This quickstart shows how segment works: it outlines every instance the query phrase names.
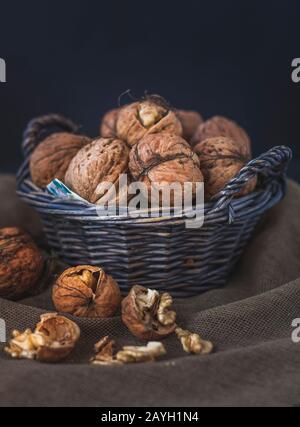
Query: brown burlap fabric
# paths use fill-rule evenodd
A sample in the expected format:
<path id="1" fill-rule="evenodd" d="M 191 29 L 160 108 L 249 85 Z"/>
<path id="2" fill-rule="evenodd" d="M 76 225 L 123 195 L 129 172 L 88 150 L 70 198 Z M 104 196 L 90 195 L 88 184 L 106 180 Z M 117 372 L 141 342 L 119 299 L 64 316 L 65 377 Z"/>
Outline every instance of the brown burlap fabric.
<path id="1" fill-rule="evenodd" d="M 175 338 L 168 338 L 165 342 L 168 352 L 166 359 L 153 363 L 113 367 L 90 366 L 88 362 L 94 342 L 104 335 L 109 334 L 121 344 L 135 342 L 118 317 L 106 320 L 78 320 L 82 333 L 82 338 L 72 358 L 67 362 L 58 365 L 42 364 L 37 362 L 12 360 L 0 349 L 0 405 L 125 406 L 180 406 L 233 405 L 300 405 L 300 345 L 292 342 L 292 320 L 300 317 L 300 186 L 289 181 L 288 193 L 284 201 L 265 216 L 230 278 L 226 287 L 208 292 L 191 299 L 176 301 L 179 322 L 185 327 L 197 332 L 216 343 L 216 352 L 209 356 L 189 356 L 184 354 Z M 0 299 L 0 315 L 7 323 L 8 331 L 15 328 L 33 327 L 42 313 L 52 308 L 50 294 L 47 290 L 44 294 L 15 303 Z M 9 201 L 10 212 L 6 207 L 6 201 L 0 193 L 1 206 L 0 226 L 11 224 L 12 219 L 19 225 L 23 222 L 20 212 L 13 218 L 16 200 Z M 5 189 L 7 198 L 11 197 L 11 189 L 15 183 L 6 177 Z M 25 214 L 25 223 L 29 221 L 28 210 Z"/>

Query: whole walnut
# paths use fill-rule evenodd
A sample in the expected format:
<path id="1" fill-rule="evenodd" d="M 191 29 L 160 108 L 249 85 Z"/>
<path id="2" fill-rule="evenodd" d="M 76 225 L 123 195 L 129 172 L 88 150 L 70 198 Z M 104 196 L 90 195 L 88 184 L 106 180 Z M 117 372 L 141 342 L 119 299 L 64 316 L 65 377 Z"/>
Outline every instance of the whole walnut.
<path id="1" fill-rule="evenodd" d="M 54 179 L 63 180 L 70 162 L 80 149 L 90 143 L 91 139 L 85 136 L 62 132 L 52 134 L 39 144 L 33 152 L 30 158 L 30 171 L 32 180 L 39 188 L 44 188 Z"/>
<path id="2" fill-rule="evenodd" d="M 176 313 L 170 309 L 173 303 L 172 297 L 167 293 L 160 293 L 155 290 L 148 289 L 139 285 L 135 285 L 131 289 L 127 297 L 122 302 L 122 320 L 134 336 L 135 335 L 138 339 L 149 341 L 163 338 L 174 332 L 176 328 Z"/>
<path id="3" fill-rule="evenodd" d="M 200 124 L 203 123 L 203 118 L 200 113 L 196 112 L 197 111 L 183 110 L 177 110 L 176 113 L 181 123 L 183 129 L 182 134 L 183 138 L 189 141 L 191 140 Z"/>
<path id="4" fill-rule="evenodd" d="M 117 139 L 109 138 L 101 138 L 94 141 L 86 147 L 82 148 L 72 160 L 65 175 L 65 183 L 75 192 L 83 198 L 92 203 L 97 204 L 101 204 L 104 192 L 100 184 L 105 182 L 114 184 L 118 187 L 120 173 L 125 175 L 128 169 L 129 149 L 125 142 Z"/>
<path id="5" fill-rule="evenodd" d="M 40 251 L 30 236 L 18 228 L 2 228 L 0 231 L 0 297 L 11 299 L 17 299 L 23 296 L 27 292 L 35 287 L 42 274 L 44 265 L 44 259 Z"/>
<path id="6" fill-rule="evenodd" d="M 184 183 L 189 182 L 193 184 L 193 195 L 195 194 L 197 182 L 203 182 L 203 176 L 200 169 L 200 164 L 198 156 L 194 153 L 187 141 L 179 136 L 165 133 L 151 134 L 146 136 L 133 147 L 130 153 L 129 169 L 134 179 L 143 182 L 147 187 L 149 191 L 153 190 L 159 186 L 169 185 L 173 183 L 179 183 L 182 187 Z"/>
<path id="7" fill-rule="evenodd" d="M 245 145 L 237 145 L 235 141 L 229 138 L 223 137 L 217 137 L 213 138 L 209 138 L 197 144 L 194 148 L 199 157 L 202 171 L 204 176 L 204 183 L 205 199 L 208 200 L 213 196 L 222 190 L 229 181 L 236 176 L 243 166 L 250 160 L 250 156 Z M 249 180 L 238 195 L 240 196 L 248 194 L 255 188 L 257 182 L 256 177 Z"/>
<path id="8" fill-rule="evenodd" d="M 140 102 L 136 102 L 122 108 L 118 115 L 116 127 L 117 131 L 117 136 L 121 139 L 127 142 L 128 145 L 132 146 L 147 135 L 163 132 L 176 135 L 182 135 L 182 126 L 174 111 L 172 111 L 165 101 L 157 96 L 149 96 Z"/>
<path id="9" fill-rule="evenodd" d="M 116 136 L 116 124 L 119 113 L 121 108 L 114 108 L 116 109 L 109 110 L 103 117 L 101 121 L 100 129 L 100 133 L 101 137 L 106 138 L 115 138 Z"/>
<path id="10" fill-rule="evenodd" d="M 220 116 L 215 116 L 210 119 L 206 121 L 199 125 L 192 139 L 192 145 L 195 146 L 200 142 L 206 139 L 211 138 L 222 136 L 227 137 L 242 145 L 244 145 L 247 149 L 248 154 L 251 156 L 251 143 L 250 139 L 245 130 L 241 127 L 235 122 L 227 118 Z"/>
<path id="11" fill-rule="evenodd" d="M 121 295 L 119 287 L 116 281 L 110 276 L 105 273 L 104 270 L 95 266 L 83 265 L 69 268 L 62 273 L 58 278 L 55 283 L 52 290 L 52 297 L 54 305 L 58 311 L 75 315 L 81 317 L 93 317 L 106 318 L 114 315 L 121 302 Z"/>

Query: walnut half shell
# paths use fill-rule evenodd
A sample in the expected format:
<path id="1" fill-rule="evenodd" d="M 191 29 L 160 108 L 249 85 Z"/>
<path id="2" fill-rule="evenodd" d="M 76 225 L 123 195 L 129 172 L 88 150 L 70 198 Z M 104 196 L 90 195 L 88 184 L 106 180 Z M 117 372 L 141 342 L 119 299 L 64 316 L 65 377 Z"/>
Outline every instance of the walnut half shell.
<path id="1" fill-rule="evenodd" d="M 35 359 L 44 362 L 58 362 L 67 358 L 73 350 L 80 336 L 80 330 L 77 324 L 63 316 L 60 316 L 54 313 L 43 314 L 33 333 L 31 329 L 27 329 L 22 333 L 18 331 L 13 331 L 9 346 L 4 350 L 14 358 L 20 358 Z"/>
<path id="2" fill-rule="evenodd" d="M 176 313 L 170 310 L 173 301 L 171 296 L 167 293 L 159 294 L 159 291 L 148 289 L 139 285 L 134 285 L 128 295 L 122 302 L 122 319 L 125 325 L 126 325 L 133 335 L 142 340 L 148 341 L 161 339 L 173 333 L 176 327 Z"/>
<path id="3" fill-rule="evenodd" d="M 63 312 L 72 314 L 81 317 L 93 317 L 106 318 L 114 315 L 121 301 L 121 295 L 119 287 L 116 281 L 110 276 L 105 273 L 102 268 L 88 265 L 83 265 L 69 268 L 60 275 L 53 286 L 52 295 L 53 302 L 57 310 Z"/>

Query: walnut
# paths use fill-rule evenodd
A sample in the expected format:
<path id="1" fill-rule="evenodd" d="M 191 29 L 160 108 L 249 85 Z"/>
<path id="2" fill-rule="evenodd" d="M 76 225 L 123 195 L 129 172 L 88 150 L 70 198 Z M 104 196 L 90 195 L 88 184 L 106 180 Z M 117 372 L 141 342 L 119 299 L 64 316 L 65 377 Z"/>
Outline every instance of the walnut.
<path id="1" fill-rule="evenodd" d="M 67 358 L 73 350 L 80 336 L 80 329 L 74 322 L 62 316 L 60 316 L 54 313 L 49 313 L 41 316 L 40 320 L 33 333 L 31 329 L 26 329 L 23 333 L 18 331 L 13 331 L 9 346 L 4 350 L 14 358 L 18 358 L 35 359 L 44 362 L 58 362 Z"/>
<path id="2" fill-rule="evenodd" d="M 194 135 L 200 124 L 203 123 L 203 119 L 201 115 L 199 113 L 195 111 L 183 110 L 177 110 L 176 113 L 181 123 L 182 127 L 182 135 L 185 140 L 190 141 L 191 139 Z"/>
<path id="3" fill-rule="evenodd" d="M 96 354 L 91 360 L 92 365 L 120 365 L 128 363 L 138 363 L 143 362 L 154 361 L 158 357 L 165 355 L 166 353 L 165 347 L 159 342 L 150 342 L 145 346 L 124 346 L 123 349 L 116 353 L 115 352 L 115 341 L 110 339 L 109 336 L 105 336 L 96 344 L 94 349 Z"/>
<path id="4" fill-rule="evenodd" d="M 135 335 L 139 339 L 148 341 L 155 339 L 161 339 L 174 332 L 176 326 L 175 322 L 176 314 L 174 311 L 169 310 L 172 303 L 172 297 L 166 293 L 160 294 L 155 290 L 148 289 L 138 285 L 133 286 L 128 295 L 122 302 L 122 320 L 134 336 Z"/>
<path id="5" fill-rule="evenodd" d="M 231 120 L 221 116 L 215 116 L 210 119 L 200 124 L 192 140 L 192 145 L 194 146 L 206 139 L 211 138 L 223 136 L 223 137 L 227 137 L 242 145 L 246 147 L 248 152 L 249 156 L 251 156 L 251 143 L 250 139 L 245 130 L 241 127 L 235 122 Z"/>
<path id="6" fill-rule="evenodd" d="M 121 295 L 119 287 L 115 280 L 104 272 L 100 267 L 85 265 L 69 268 L 60 275 L 53 286 L 52 295 L 53 302 L 57 310 L 63 312 L 75 315 L 81 317 L 93 317 L 106 318 L 114 315 L 121 302 Z"/>
<path id="7" fill-rule="evenodd" d="M 167 353 L 163 344 L 159 342 L 150 342 L 145 346 L 124 346 L 123 349 L 116 354 L 116 360 L 122 363 L 136 363 L 154 361 L 158 357 L 163 356 Z"/>
<path id="8" fill-rule="evenodd" d="M 0 231 L 0 297 L 11 299 L 16 299 L 21 297 L 28 291 L 34 289 L 42 274 L 44 266 L 44 259 L 41 252 L 29 235 L 18 228 L 2 228 Z"/>
<path id="9" fill-rule="evenodd" d="M 196 182 L 203 182 L 203 176 L 199 168 L 200 164 L 197 156 L 185 140 L 179 136 L 162 133 L 154 135 L 147 135 L 133 147 L 130 153 L 129 169 L 134 179 L 141 181 L 146 185 L 149 191 L 162 187 L 174 183 L 179 183 L 182 187 L 185 182 L 193 182 L 193 195 L 196 193 Z"/>
<path id="10" fill-rule="evenodd" d="M 175 328 L 175 332 L 177 336 L 180 340 L 182 344 L 184 351 L 188 353 L 205 355 L 210 354 L 213 350 L 213 345 L 210 341 L 206 341 L 202 339 L 201 338 L 198 334 L 189 332 L 188 330 L 184 330 L 179 327 Z"/>
<path id="11" fill-rule="evenodd" d="M 224 137 L 208 138 L 201 142 L 194 147 L 195 151 L 199 156 L 201 167 L 204 177 L 204 183 L 205 199 L 208 200 L 223 189 L 230 180 L 235 177 L 242 167 L 251 159 L 246 146 L 236 144 L 236 142 L 231 139 Z M 241 196 L 250 193 L 255 188 L 257 181 L 256 177 L 248 181 L 248 182 L 237 196 Z"/>
<path id="12" fill-rule="evenodd" d="M 121 364 L 121 362 L 117 361 L 114 357 L 115 341 L 110 339 L 109 336 L 104 336 L 99 342 L 95 344 L 94 349 L 96 355 L 91 359 L 91 363 L 97 365 L 106 365 Z"/>
<path id="13" fill-rule="evenodd" d="M 80 149 L 90 143 L 91 139 L 85 136 L 84 136 L 61 132 L 62 133 L 54 133 L 48 137 L 38 145 L 32 154 L 30 160 L 30 171 L 32 180 L 38 187 L 43 188 L 47 186 L 52 180 L 56 178 L 60 180 L 64 179 L 65 174 L 70 162 Z"/>
<path id="14" fill-rule="evenodd" d="M 162 132 L 177 135 L 182 135 L 182 127 L 180 121 L 176 115 L 164 101 L 159 96 L 150 96 L 139 102 L 136 102 L 122 108 L 119 113 L 116 126 L 118 137 L 128 143 L 128 145 L 132 146 L 147 135 Z"/>
<path id="15" fill-rule="evenodd" d="M 95 204 L 100 204 L 105 193 L 100 184 L 106 182 L 115 184 L 118 190 L 119 175 L 127 173 L 129 150 L 125 142 L 117 139 L 109 138 L 100 138 L 80 150 L 71 162 L 65 176 L 65 183 L 76 193 L 88 201 Z"/>
<path id="16" fill-rule="evenodd" d="M 121 108 L 117 108 L 110 110 L 103 116 L 100 127 L 100 133 L 101 137 L 106 138 L 115 138 L 116 136 L 116 124 L 119 113 Z"/>

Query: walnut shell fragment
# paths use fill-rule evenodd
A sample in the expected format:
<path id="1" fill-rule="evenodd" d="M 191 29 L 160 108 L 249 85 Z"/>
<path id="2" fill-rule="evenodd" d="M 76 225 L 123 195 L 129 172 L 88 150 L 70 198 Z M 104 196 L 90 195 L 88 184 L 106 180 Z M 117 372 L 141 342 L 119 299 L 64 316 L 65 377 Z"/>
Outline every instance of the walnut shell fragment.
<path id="1" fill-rule="evenodd" d="M 196 192 L 196 182 L 203 182 L 203 176 L 201 172 L 199 159 L 185 140 L 179 136 L 162 133 L 154 135 L 147 135 L 133 147 L 130 153 L 129 169 L 134 179 L 144 183 L 150 192 L 161 187 L 175 183 L 179 183 L 182 190 L 184 183 L 191 182 L 193 197 Z"/>
<path id="2" fill-rule="evenodd" d="M 109 336 L 104 336 L 100 341 L 96 343 L 94 347 L 95 355 L 91 360 L 91 363 L 95 365 L 107 365 L 122 364 L 114 358 L 115 342 L 115 341 L 110 339 Z"/>
<path id="3" fill-rule="evenodd" d="M 41 315 L 40 320 L 33 333 L 31 329 L 27 329 L 22 333 L 18 331 L 13 331 L 11 340 L 5 350 L 9 354 L 14 358 L 18 358 L 35 359 L 42 362 L 48 362 L 55 363 L 67 358 L 73 350 L 80 336 L 80 329 L 74 322 L 62 316 L 60 316 L 54 313 L 50 313 Z"/>
<path id="4" fill-rule="evenodd" d="M 63 180 L 67 169 L 72 159 L 80 149 L 90 143 L 91 139 L 85 136 L 72 134 L 72 133 L 61 132 L 52 134 L 39 144 L 33 152 L 30 159 L 30 171 L 32 180 L 39 188 L 45 188 L 52 180 L 56 179 Z"/>
<path id="5" fill-rule="evenodd" d="M 28 291 L 35 287 L 42 274 L 44 266 L 44 259 L 41 252 L 29 235 L 18 228 L 4 228 L 0 229 L 0 297 L 11 299 L 16 299 L 21 297 Z"/>
<path id="6" fill-rule="evenodd" d="M 172 297 L 167 293 L 160 294 L 158 291 L 145 288 L 139 285 L 133 286 L 128 295 L 122 302 L 122 319 L 125 325 L 126 325 L 133 335 L 142 340 L 148 341 L 155 340 L 159 340 L 173 333 L 176 327 L 176 313 L 170 309 L 173 302 Z"/>
<path id="7" fill-rule="evenodd" d="M 204 340 L 197 334 L 181 328 L 177 327 L 175 330 L 176 335 L 180 340 L 183 348 L 185 352 L 194 354 L 198 354 L 205 355 L 210 354 L 213 350 L 213 344 L 209 341 Z"/>
<path id="8" fill-rule="evenodd" d="M 181 123 L 182 127 L 182 134 L 183 138 L 187 140 L 189 142 L 195 134 L 200 124 L 204 122 L 203 118 L 200 113 L 190 110 L 177 110 L 176 113 Z"/>
<path id="9" fill-rule="evenodd" d="M 55 283 L 52 290 L 52 296 L 53 302 L 57 310 L 63 312 L 75 315 L 81 317 L 91 317 L 106 318 L 114 315 L 121 302 L 121 295 L 119 287 L 116 281 L 110 276 L 106 274 L 102 268 L 94 266 L 84 265 L 69 268 L 62 273 L 58 278 Z"/>
<path id="10" fill-rule="evenodd" d="M 201 142 L 194 147 L 195 152 L 198 154 L 201 165 L 201 170 L 204 176 L 204 185 L 205 199 L 210 200 L 212 196 L 220 192 L 230 180 L 236 176 L 245 164 L 251 159 L 246 146 L 236 144 L 236 142 L 231 139 L 224 137 L 208 138 Z M 247 194 L 254 190 L 258 179 L 254 177 L 247 182 L 241 191 L 237 196 L 242 196 Z"/>
<path id="11" fill-rule="evenodd" d="M 118 115 L 116 127 L 117 131 L 117 136 L 121 139 L 127 142 L 128 145 L 132 146 L 147 135 L 163 132 L 176 135 L 182 135 L 182 126 L 174 111 L 158 96 L 150 96 L 139 102 L 136 102 L 122 108 Z"/>
<path id="12" fill-rule="evenodd" d="M 100 204 L 105 193 L 104 189 L 100 185 L 104 183 L 110 183 L 115 185 L 117 192 L 119 187 L 119 175 L 127 172 L 128 168 L 129 150 L 125 142 L 117 139 L 109 138 L 101 138 L 94 141 L 90 144 L 79 151 L 76 156 L 72 159 L 65 176 L 65 183 L 76 193 L 88 201 L 95 204 Z"/>
<path id="13" fill-rule="evenodd" d="M 249 156 L 251 156 L 251 142 L 249 137 L 244 129 L 235 122 L 225 117 L 221 116 L 215 116 L 210 119 L 206 121 L 199 125 L 192 139 L 192 145 L 194 146 L 206 139 L 210 138 L 219 137 L 223 136 L 231 139 L 237 143 L 241 145 L 246 147 Z"/>
<path id="14" fill-rule="evenodd" d="M 106 138 L 115 138 L 116 136 L 116 125 L 118 116 L 121 109 L 122 108 L 114 108 L 116 109 L 109 110 L 103 117 L 101 121 L 100 129 L 100 133 L 101 137 Z"/>

